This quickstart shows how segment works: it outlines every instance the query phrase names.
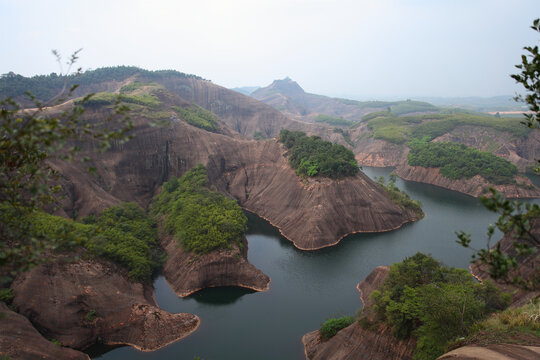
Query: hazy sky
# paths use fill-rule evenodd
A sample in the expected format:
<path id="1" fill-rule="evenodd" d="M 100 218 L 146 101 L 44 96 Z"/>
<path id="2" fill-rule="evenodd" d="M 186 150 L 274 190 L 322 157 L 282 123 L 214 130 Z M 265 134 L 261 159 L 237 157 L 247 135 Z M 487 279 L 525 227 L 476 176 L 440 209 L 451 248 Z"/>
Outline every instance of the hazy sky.
<path id="1" fill-rule="evenodd" d="M 83 48 L 78 65 L 84 69 L 118 65 L 133 65 L 149 69 L 173 69 L 198 75 L 226 87 L 254 85 L 266 86 L 274 80 L 290 76 L 308 92 L 338 96 L 378 97 L 389 96 L 490 96 L 514 93 L 518 88 L 508 74 L 516 72 L 514 65 L 520 62 L 523 46 L 539 44 L 540 35 L 529 28 L 535 18 L 540 17 L 540 0 L 264 0 L 180 0 L 160 1 L 72 0 L 66 1 L 46 0 L 0 0 L 0 38 L 2 49 L 0 60 L 0 74 L 12 71 L 25 75 L 46 74 L 59 71 L 50 49 L 56 49 L 66 57 L 76 49 Z"/>

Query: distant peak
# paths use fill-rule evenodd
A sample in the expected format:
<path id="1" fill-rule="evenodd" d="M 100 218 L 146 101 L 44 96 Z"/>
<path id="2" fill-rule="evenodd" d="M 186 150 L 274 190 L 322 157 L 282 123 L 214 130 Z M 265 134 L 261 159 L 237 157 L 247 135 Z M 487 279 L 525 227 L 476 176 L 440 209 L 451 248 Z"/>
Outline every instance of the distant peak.
<path id="1" fill-rule="evenodd" d="M 273 83 L 267 88 L 278 90 L 284 94 L 290 94 L 288 95 L 297 94 L 302 94 L 305 92 L 304 91 L 300 85 L 289 77 L 288 76 L 282 80 L 274 80 Z"/>

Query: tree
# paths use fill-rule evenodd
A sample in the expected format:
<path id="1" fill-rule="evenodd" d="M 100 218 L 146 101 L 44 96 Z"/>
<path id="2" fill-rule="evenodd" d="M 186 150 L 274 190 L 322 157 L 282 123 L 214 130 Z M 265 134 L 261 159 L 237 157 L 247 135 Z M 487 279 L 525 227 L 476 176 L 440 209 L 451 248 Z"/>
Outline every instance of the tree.
<path id="1" fill-rule="evenodd" d="M 0 285 L 10 281 L 18 272 L 26 270 L 44 259 L 43 255 L 47 250 L 56 248 L 62 242 L 75 240 L 72 233 L 67 229 L 54 238 L 38 230 L 31 220 L 31 215 L 46 208 L 53 210 L 62 188 L 57 183 L 59 173 L 50 165 L 54 161 L 70 161 L 75 160 L 83 142 L 90 141 L 99 144 L 99 148 L 104 151 L 109 147 L 111 140 L 125 141 L 129 139 L 128 131 L 132 128 L 132 124 L 126 114 L 126 106 L 117 101 L 111 114 L 101 121 L 83 122 L 80 117 L 84 112 L 84 105 L 93 95 L 87 95 L 77 104 L 67 110 L 58 111 L 53 107 L 62 103 L 72 95 L 77 85 L 68 89 L 66 80 L 62 90 L 48 102 L 44 103 L 36 99 L 30 92 L 26 94 L 36 107 L 32 109 L 24 109 L 11 98 L 0 99 L 0 275 Z M 69 70 L 62 76 L 66 79 L 77 59 L 79 50 L 72 55 L 67 63 Z M 62 61 L 57 52 L 52 51 L 61 67 Z M 85 162 L 90 159 L 77 159 Z M 81 73 L 79 68 L 75 74 Z"/>
<path id="2" fill-rule="evenodd" d="M 518 267 L 520 256 L 536 253 L 540 244 L 540 240 L 533 230 L 534 223 L 540 216 L 540 207 L 536 204 L 524 204 L 518 201 L 509 201 L 494 189 L 490 189 L 490 197 L 482 197 L 482 202 L 487 209 L 500 215 L 496 223 L 488 227 L 486 248 L 478 250 L 474 248 L 473 261 L 477 260 L 487 265 L 492 278 L 514 283 L 526 288 L 534 286 L 517 276 L 511 276 L 511 271 Z M 524 114 L 525 120 L 521 123 L 533 129 L 540 129 L 540 55 L 538 46 L 528 46 L 523 49 L 528 53 L 521 56 L 521 64 L 515 66 L 522 72 L 510 76 L 522 85 L 528 93 L 524 96 L 520 95 L 515 96 L 515 101 L 525 101 L 528 105 L 530 113 Z M 495 228 L 506 234 L 514 237 L 514 254 L 509 254 L 502 251 L 499 243 L 491 249 L 491 241 Z M 462 246 L 470 248 L 471 236 L 461 231 L 457 233 L 458 241 Z M 535 31 L 540 33 L 540 19 L 535 19 L 531 28 Z M 536 172 L 540 171 L 537 166 Z"/>

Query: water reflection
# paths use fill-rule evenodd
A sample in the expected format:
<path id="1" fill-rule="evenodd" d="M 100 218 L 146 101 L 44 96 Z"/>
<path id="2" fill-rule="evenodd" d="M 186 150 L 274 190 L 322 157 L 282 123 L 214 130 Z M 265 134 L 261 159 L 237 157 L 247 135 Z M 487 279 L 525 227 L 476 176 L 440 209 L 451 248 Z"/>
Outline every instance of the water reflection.
<path id="1" fill-rule="evenodd" d="M 254 293 L 257 291 L 238 287 L 219 287 L 217 288 L 209 288 L 201 290 L 186 298 L 187 299 L 192 299 L 200 303 L 204 304 L 221 305 L 225 305 L 232 304 L 239 300 L 242 296 Z"/>

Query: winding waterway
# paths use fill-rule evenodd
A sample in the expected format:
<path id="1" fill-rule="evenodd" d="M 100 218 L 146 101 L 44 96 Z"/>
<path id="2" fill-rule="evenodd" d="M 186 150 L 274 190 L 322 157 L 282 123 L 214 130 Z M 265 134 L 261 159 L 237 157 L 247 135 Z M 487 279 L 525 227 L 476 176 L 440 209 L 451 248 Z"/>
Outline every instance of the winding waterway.
<path id="1" fill-rule="evenodd" d="M 301 337 L 307 332 L 317 329 L 327 318 L 353 314 L 362 306 L 355 285 L 365 278 L 376 266 L 390 264 L 419 251 L 431 254 L 449 266 L 468 267 L 471 252 L 456 244 L 455 230 L 469 231 L 473 236 L 473 245 L 477 247 L 485 246 L 485 236 L 487 225 L 496 219 L 496 215 L 488 212 L 477 199 L 428 185 L 398 180 L 397 185 L 422 203 L 426 216 L 420 221 L 391 232 L 375 234 L 358 234 L 347 237 L 338 246 L 313 252 L 299 251 L 288 241 L 281 237 L 278 231 L 263 220 L 249 213 L 248 227 L 249 261 L 273 279 L 268 292 L 257 293 L 235 288 L 217 288 L 205 290 L 185 299 L 178 298 L 163 278 L 159 276 L 154 283 L 156 299 L 160 307 L 170 312 L 189 312 L 199 316 L 202 323 L 196 332 L 182 340 L 155 352 L 143 353 L 128 347 L 120 347 L 101 354 L 94 348 L 90 354 L 93 359 L 139 359 L 192 360 L 196 357 L 206 360 L 277 359 L 304 359 Z M 364 168 L 364 172 L 371 177 L 390 174 L 391 169 Z"/>

